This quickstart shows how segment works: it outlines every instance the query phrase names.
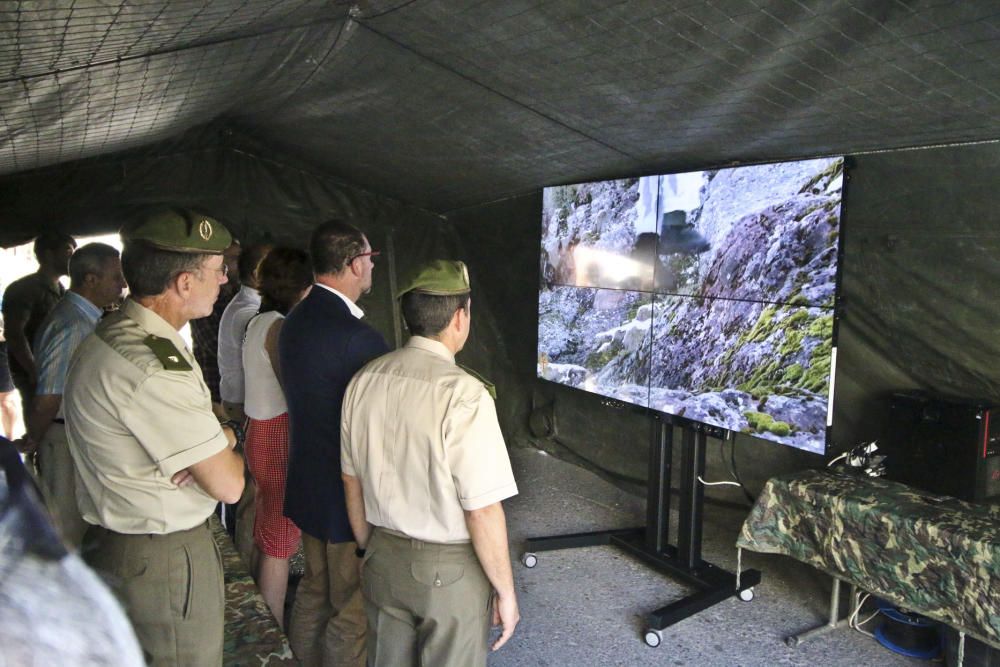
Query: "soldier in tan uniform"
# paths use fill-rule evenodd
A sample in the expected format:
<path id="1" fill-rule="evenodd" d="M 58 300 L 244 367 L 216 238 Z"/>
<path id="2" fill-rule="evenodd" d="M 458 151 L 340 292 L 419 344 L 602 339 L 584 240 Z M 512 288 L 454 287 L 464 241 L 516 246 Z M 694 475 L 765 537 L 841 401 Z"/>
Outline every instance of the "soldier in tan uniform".
<path id="1" fill-rule="evenodd" d="M 368 660 L 377 667 L 423 665 L 467 667 L 486 663 L 489 622 L 502 625 L 502 634 L 492 647 L 495 651 L 510 638 L 519 619 L 509 555 L 505 518 L 501 501 L 518 493 L 497 419 L 491 387 L 456 365 L 454 355 L 464 347 L 471 323 L 470 285 L 464 263 L 437 260 L 421 267 L 401 289 L 404 320 L 413 336 L 403 348 L 372 361 L 356 374 L 348 387 L 342 410 L 341 461 L 349 519 L 363 559 L 362 585 L 369 625 Z"/>
<path id="2" fill-rule="evenodd" d="M 221 425 L 213 414 L 210 394 L 197 363 L 178 332 L 189 320 L 210 314 L 226 275 L 221 253 L 231 243 L 230 233 L 215 220 L 190 210 L 172 209 L 151 215 L 123 234 L 122 268 L 132 294 L 120 311 L 104 319 L 75 352 L 63 397 L 67 435 L 77 474 L 77 500 L 82 516 L 92 526 L 82 552 L 96 570 L 109 574 L 151 665 L 220 665 L 222 661 L 224 603 L 222 565 L 207 522 L 218 501 L 236 502 L 244 485 L 243 459 L 231 449 L 237 443 L 234 429 Z"/>

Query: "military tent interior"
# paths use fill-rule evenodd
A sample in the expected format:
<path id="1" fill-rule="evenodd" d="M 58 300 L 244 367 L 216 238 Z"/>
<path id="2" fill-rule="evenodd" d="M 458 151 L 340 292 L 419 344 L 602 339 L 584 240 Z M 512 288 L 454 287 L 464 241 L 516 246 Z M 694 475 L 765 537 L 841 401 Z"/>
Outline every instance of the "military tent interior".
<path id="1" fill-rule="evenodd" d="M 677 0 L 464 2 L 455 0 L 290 1 L 236 0 L 18 1 L 0 5 L 0 245 L 22 244 L 44 228 L 80 235 L 114 232 L 141 206 L 162 203 L 199 207 L 222 219 L 245 243 L 263 239 L 302 246 L 314 224 L 341 216 L 361 226 L 386 260 L 376 264 L 375 289 L 363 303 L 372 323 L 397 345 L 404 335 L 390 295 L 399 275 L 419 261 L 437 256 L 466 259 L 473 280 L 476 322 L 463 362 L 496 382 L 502 426 L 510 446 L 536 448 L 590 469 L 632 493 L 644 491 L 651 425 L 648 416 L 602 404 L 601 398 L 535 379 L 540 222 L 543 186 L 818 156 L 849 155 L 851 179 L 845 196 L 838 364 L 830 457 L 889 429 L 887 395 L 909 389 L 1000 404 L 1000 329 L 994 308 L 1000 276 L 1000 187 L 1000 6 L 988 0 Z M 728 477 L 729 449 L 751 495 L 773 474 L 826 464 L 824 458 L 738 433 L 733 442 L 709 449 L 709 477 Z M 717 503 L 746 504 L 738 488 L 712 486 L 706 494 Z M 528 427 L 533 412 L 545 428 Z"/>

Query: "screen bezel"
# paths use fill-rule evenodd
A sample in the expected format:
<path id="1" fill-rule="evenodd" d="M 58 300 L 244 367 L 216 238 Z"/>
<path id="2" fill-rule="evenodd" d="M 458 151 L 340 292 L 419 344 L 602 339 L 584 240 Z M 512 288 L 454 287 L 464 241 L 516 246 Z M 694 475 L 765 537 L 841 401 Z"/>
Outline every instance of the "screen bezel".
<path id="1" fill-rule="evenodd" d="M 843 159 L 835 258 L 833 306 L 829 310 L 832 316 L 831 357 L 828 386 L 826 423 L 822 440 L 822 451 L 817 451 L 782 442 L 752 433 L 732 430 L 724 427 L 653 408 L 648 404 L 642 405 L 542 377 L 536 369 L 535 379 L 572 391 L 590 396 L 604 403 L 650 415 L 665 423 L 691 428 L 721 439 L 731 439 L 737 435 L 741 435 L 811 454 L 825 455 L 829 449 L 833 433 L 839 333 L 842 303 L 842 285 L 844 269 L 844 242 L 848 205 L 850 174 L 855 165 L 851 156 L 838 154 L 805 157 L 787 160 L 772 160 L 749 163 L 721 165 L 687 169 L 683 171 L 661 172 L 549 185 L 544 188 L 550 188 L 585 185 L 650 176 L 668 176 L 700 171 L 717 170 L 790 163 L 821 159 Z M 543 275 L 539 275 L 539 293 L 546 287 L 574 287 L 582 289 L 612 289 L 610 288 L 568 285 L 546 282 Z M 654 300 L 665 295 L 654 291 L 629 290 L 651 295 Z M 537 247 L 541 248 L 541 227 Z M 653 340 L 652 334 L 648 343 L 652 348 Z M 537 357 L 538 343 L 537 338 L 535 348 Z"/>

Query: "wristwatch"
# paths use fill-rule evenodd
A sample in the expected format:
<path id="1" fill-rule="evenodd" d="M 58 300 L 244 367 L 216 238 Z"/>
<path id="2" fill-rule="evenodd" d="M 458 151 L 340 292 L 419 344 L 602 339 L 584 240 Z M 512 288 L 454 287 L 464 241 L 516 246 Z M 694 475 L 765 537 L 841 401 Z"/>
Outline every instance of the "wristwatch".
<path id="1" fill-rule="evenodd" d="M 242 449 L 245 439 L 246 434 L 242 424 L 235 420 L 227 420 L 220 425 L 229 427 L 233 432 L 236 439 L 236 442 L 233 448 L 234 450 L 238 450 Z"/>

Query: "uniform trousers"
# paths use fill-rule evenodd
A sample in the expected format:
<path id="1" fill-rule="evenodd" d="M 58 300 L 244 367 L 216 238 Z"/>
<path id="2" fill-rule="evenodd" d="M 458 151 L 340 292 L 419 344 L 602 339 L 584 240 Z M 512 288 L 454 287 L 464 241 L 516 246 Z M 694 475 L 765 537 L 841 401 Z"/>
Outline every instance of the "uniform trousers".
<path id="1" fill-rule="evenodd" d="M 243 492 L 235 508 L 235 530 L 234 541 L 237 551 L 243 560 L 249 567 L 252 562 L 255 548 L 254 542 L 255 504 L 256 488 L 251 474 L 246 470 L 245 475 L 245 483 Z"/>
<path id="2" fill-rule="evenodd" d="M 23 424 L 27 425 L 31 411 L 31 406 L 36 390 L 36 384 L 31 382 L 27 377 L 20 373 L 15 372 L 12 367 L 11 375 L 14 385 L 20 396 L 22 411 Z"/>
<path id="3" fill-rule="evenodd" d="M 252 563 L 255 549 L 254 540 L 255 506 L 255 496 L 256 490 L 252 475 L 246 469 L 245 474 L 245 484 L 241 497 L 235 506 L 235 529 L 233 537 L 237 551 L 245 563 L 250 567 Z M 247 429 L 247 423 L 243 403 L 234 403 L 222 401 L 223 409 L 228 419 L 239 423 Z"/>
<path id="4" fill-rule="evenodd" d="M 487 644 L 491 618 L 491 587 L 471 544 L 437 544 L 409 538 L 399 533 L 376 527 L 368 546 L 362 574 L 362 587 L 369 626 L 368 653 L 373 667 L 459 667 L 486 666 Z"/>
<path id="5" fill-rule="evenodd" d="M 150 665 L 157 667 L 221 667 L 223 656 L 224 611 L 224 583 L 221 557 L 207 521 L 191 529 L 162 535 L 125 535 L 95 526 L 89 534 L 84 550 L 85 559 L 95 570 L 109 576 L 109 583 L 123 605 Z"/>
<path id="6" fill-rule="evenodd" d="M 365 667 L 365 658 L 366 619 L 360 589 L 358 557 L 354 553 L 357 546 L 356 542 L 330 543 L 302 533 L 302 543 L 305 560 L 305 573 L 296 591 L 288 635 L 291 648 L 304 667 Z"/>
<path id="7" fill-rule="evenodd" d="M 69 449 L 64 425 L 60 423 L 52 423 L 38 446 L 37 459 L 39 482 L 46 505 L 64 542 L 74 550 L 78 550 L 89 525 L 82 517 L 76 503 L 74 465 Z"/>

